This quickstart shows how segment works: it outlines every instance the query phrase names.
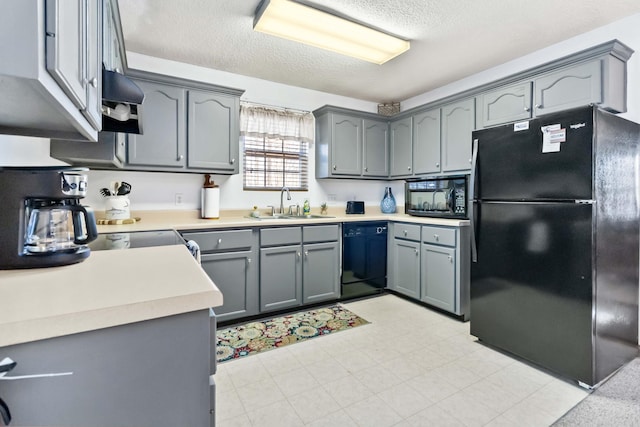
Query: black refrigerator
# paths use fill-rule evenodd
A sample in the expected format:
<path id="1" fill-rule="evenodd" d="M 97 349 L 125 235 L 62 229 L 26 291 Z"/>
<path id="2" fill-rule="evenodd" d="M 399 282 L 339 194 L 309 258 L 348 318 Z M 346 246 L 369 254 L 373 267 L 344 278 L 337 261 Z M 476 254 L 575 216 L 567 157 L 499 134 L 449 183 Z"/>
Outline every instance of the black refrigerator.
<path id="1" fill-rule="evenodd" d="M 638 186 L 640 125 L 594 107 L 585 107 L 521 122 L 473 132 L 473 168 L 470 182 L 472 198 L 471 334 L 487 344 L 510 353 L 586 386 L 592 388 L 638 354 L 639 224 Z"/>

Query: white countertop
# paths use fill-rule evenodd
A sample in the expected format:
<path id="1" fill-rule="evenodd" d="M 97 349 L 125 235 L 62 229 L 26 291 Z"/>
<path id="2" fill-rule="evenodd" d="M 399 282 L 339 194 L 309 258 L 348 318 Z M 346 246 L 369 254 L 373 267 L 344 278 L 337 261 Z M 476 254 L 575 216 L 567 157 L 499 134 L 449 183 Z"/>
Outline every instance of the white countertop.
<path id="1" fill-rule="evenodd" d="M 222 294 L 183 245 L 173 245 L 135 249 L 92 252 L 89 258 L 77 264 L 59 267 L 0 271 L 0 347 L 163 317 L 222 305 Z"/>
<path id="2" fill-rule="evenodd" d="M 131 217 L 140 217 L 140 221 L 134 224 L 108 225 L 99 225 L 98 229 L 100 233 L 117 232 L 129 232 L 168 229 L 183 230 L 201 230 L 221 228 L 254 227 L 264 227 L 280 225 L 295 225 L 382 220 L 383 221 L 391 221 L 406 222 L 429 225 L 456 226 L 469 226 L 469 220 L 431 218 L 411 216 L 403 213 L 389 214 L 382 214 L 367 207 L 370 212 L 362 215 L 346 215 L 343 208 L 330 208 L 327 216 L 323 218 L 303 219 L 257 219 L 248 217 L 249 211 L 221 211 L 220 219 L 201 219 L 199 210 L 138 211 L 132 213 Z M 317 214 L 313 209 L 312 213 Z M 100 217 L 99 213 L 95 214 Z"/>

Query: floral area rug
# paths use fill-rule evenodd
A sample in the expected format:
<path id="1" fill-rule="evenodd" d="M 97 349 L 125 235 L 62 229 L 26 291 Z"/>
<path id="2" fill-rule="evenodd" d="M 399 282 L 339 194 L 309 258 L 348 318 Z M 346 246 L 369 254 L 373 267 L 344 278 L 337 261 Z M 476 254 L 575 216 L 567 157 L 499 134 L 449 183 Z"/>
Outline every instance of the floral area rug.
<path id="1" fill-rule="evenodd" d="M 219 330 L 217 332 L 216 358 L 218 363 L 240 358 L 298 342 L 370 323 L 338 304 L 337 304 L 329 307 L 296 313 L 263 321 L 259 321 Z"/>

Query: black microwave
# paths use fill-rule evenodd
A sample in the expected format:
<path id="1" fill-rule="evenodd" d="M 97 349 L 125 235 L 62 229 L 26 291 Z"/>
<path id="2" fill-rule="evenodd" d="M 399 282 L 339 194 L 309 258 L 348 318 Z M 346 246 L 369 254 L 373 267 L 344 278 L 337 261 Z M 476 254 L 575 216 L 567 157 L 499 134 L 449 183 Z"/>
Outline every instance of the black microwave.
<path id="1" fill-rule="evenodd" d="M 447 218 L 468 219 L 468 175 L 460 175 L 456 176 L 434 177 L 407 180 L 405 183 L 405 213 L 410 215 L 432 217 Z"/>

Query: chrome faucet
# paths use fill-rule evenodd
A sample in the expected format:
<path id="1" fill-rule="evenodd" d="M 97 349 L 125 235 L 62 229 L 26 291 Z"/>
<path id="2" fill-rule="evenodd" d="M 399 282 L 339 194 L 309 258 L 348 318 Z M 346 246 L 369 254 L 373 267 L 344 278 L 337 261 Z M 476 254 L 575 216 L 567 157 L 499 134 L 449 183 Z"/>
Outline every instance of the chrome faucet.
<path id="1" fill-rule="evenodd" d="M 291 200 L 291 198 L 290 191 L 288 187 L 284 187 L 281 189 L 280 204 L 280 208 L 279 212 L 280 214 L 284 214 L 283 194 L 285 190 L 287 194 L 287 200 Z"/>

